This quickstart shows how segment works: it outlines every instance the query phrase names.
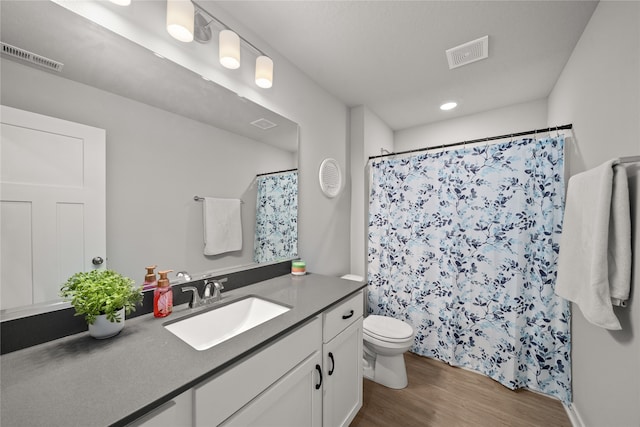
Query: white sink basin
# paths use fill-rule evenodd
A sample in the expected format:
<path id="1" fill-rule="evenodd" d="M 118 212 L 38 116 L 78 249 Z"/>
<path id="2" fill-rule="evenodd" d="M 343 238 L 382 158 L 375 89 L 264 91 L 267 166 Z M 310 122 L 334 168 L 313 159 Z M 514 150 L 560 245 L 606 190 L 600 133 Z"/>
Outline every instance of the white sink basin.
<path id="1" fill-rule="evenodd" d="M 232 303 L 200 313 L 182 320 L 165 324 L 165 328 L 197 350 L 205 350 L 242 333 L 290 310 L 289 307 L 268 301 L 254 296 L 250 296 Z"/>

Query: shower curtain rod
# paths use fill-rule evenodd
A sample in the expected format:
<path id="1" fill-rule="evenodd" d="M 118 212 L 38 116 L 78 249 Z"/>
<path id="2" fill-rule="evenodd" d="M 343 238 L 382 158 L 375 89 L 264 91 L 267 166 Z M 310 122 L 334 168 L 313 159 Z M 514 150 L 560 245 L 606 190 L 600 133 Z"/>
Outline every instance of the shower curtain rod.
<path id="1" fill-rule="evenodd" d="M 294 169 L 280 170 L 282 171 L 270 172 L 266 173 L 256 174 L 256 177 L 266 176 L 269 175 L 273 175 L 281 173 L 291 172 L 299 170 L 296 168 L 292 168 Z"/>
<path id="2" fill-rule="evenodd" d="M 368 158 L 370 160 L 378 158 L 424 151 L 435 149 L 442 149 L 462 145 L 488 141 L 508 138 L 512 137 L 521 136 L 539 133 L 543 133 L 558 130 L 556 131 L 563 130 L 572 129 L 572 124 L 567 124 L 565 125 L 552 127 L 528 131 L 482 138 L 448 144 L 403 151 L 395 153 L 391 153 L 372 156 Z"/>

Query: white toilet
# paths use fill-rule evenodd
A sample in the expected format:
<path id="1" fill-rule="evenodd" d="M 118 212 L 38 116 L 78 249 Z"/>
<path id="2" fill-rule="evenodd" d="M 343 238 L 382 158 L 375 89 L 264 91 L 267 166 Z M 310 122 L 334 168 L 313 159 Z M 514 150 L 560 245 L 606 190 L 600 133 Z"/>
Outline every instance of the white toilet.
<path id="1" fill-rule="evenodd" d="M 414 336 L 413 328 L 408 324 L 400 320 L 386 316 L 370 315 L 363 320 L 363 347 L 364 353 L 363 357 L 364 377 L 390 388 L 397 389 L 405 388 L 408 384 L 404 357 L 404 353 L 410 349 L 413 344 Z M 362 277 L 354 275 L 345 275 L 343 279 L 359 281 L 363 281 Z"/>
<path id="2" fill-rule="evenodd" d="M 369 315 L 364 320 L 363 326 L 364 372 L 365 377 L 390 388 L 399 389 L 405 388 L 408 383 L 404 358 L 404 353 L 410 349 L 413 344 L 414 336 L 413 328 L 409 324 L 394 318 L 376 315 Z"/>

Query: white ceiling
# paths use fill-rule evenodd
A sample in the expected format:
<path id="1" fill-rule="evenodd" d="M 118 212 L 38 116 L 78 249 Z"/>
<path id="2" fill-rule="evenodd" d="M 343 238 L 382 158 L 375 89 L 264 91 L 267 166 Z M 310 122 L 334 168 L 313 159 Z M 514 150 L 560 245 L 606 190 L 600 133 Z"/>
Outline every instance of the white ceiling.
<path id="1" fill-rule="evenodd" d="M 591 1 L 326 1 L 218 1 L 214 2 L 248 28 L 320 85 L 348 106 L 365 105 L 395 130 L 547 97 L 551 91 L 597 4 Z M 489 35 L 489 58 L 449 71 L 445 50 L 481 37 Z M 439 111 L 439 104 L 450 100 L 458 101 L 458 108 L 449 112 Z M 274 70 L 274 84 L 287 84 L 278 78 L 276 62 Z M 196 1 L 206 8 L 210 0 Z"/>

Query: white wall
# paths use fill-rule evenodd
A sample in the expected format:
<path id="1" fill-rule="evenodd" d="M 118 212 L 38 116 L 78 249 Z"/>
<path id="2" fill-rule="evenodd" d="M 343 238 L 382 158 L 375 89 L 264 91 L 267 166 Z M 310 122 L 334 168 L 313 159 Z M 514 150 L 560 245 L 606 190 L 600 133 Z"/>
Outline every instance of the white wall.
<path id="1" fill-rule="evenodd" d="M 9 60 L 1 59 L 2 104 L 33 112 L 101 128 L 106 130 L 107 181 L 107 265 L 141 284 L 145 266 L 156 264 L 162 269 L 185 270 L 195 273 L 252 263 L 256 197 L 255 174 L 294 167 L 296 163 L 290 153 L 193 120 L 75 82 Z M 243 251 L 207 257 L 203 255 L 202 204 L 193 200 L 194 195 L 242 199 Z"/>
<path id="2" fill-rule="evenodd" d="M 274 60 L 274 86 L 268 90 L 257 89 L 250 73 L 235 79 L 231 73 L 224 74 L 236 86 L 241 85 L 244 96 L 300 124 L 299 160 L 299 254 L 307 263 L 307 271 L 337 276 L 349 271 L 350 265 L 350 221 L 349 217 L 351 192 L 349 183 L 338 197 L 332 198 L 324 196 L 319 186 L 318 179 L 319 166 L 325 158 L 334 158 L 340 163 L 345 178 L 348 173 L 348 147 L 349 113 L 347 107 L 319 86 L 278 53 L 276 49 L 265 44 L 244 25 L 211 2 L 207 5 L 216 16 L 268 54 Z M 228 82 L 217 82 L 227 86 Z"/>
<path id="3" fill-rule="evenodd" d="M 549 98 L 549 122 L 570 122 L 574 124 L 575 145 L 568 150 L 569 172 L 573 175 L 598 165 L 611 158 L 640 154 L 640 2 L 600 2 Z M 623 327 L 622 331 L 608 331 L 592 325 L 585 320 L 577 306 L 572 305 L 572 362 L 574 409 L 586 427 L 615 427 L 640 426 L 640 312 L 639 290 L 640 276 L 640 165 L 629 165 L 632 208 L 634 268 L 631 299 L 627 308 L 616 308 L 615 311 Z"/>
<path id="4" fill-rule="evenodd" d="M 367 265 L 366 260 L 366 232 L 368 221 L 368 182 L 367 163 L 369 156 L 381 155 L 381 148 L 389 152 L 393 151 L 393 132 L 384 122 L 367 108 L 362 105 L 351 109 L 350 115 L 351 119 L 350 126 L 350 171 L 351 193 L 351 223 L 350 228 L 351 252 L 350 272 L 366 278 Z"/>
<path id="5" fill-rule="evenodd" d="M 546 99 L 524 103 L 471 115 L 406 129 L 395 132 L 395 138 L 394 143 L 396 152 L 402 151 L 430 147 L 476 139 L 543 128 L 547 127 L 547 110 Z M 560 125 L 566 123 L 556 123 Z"/>

